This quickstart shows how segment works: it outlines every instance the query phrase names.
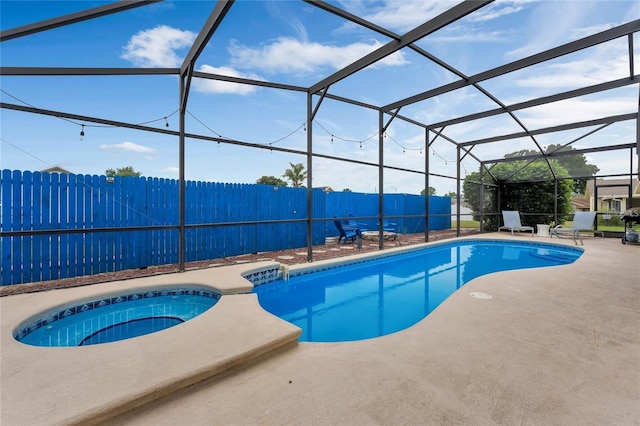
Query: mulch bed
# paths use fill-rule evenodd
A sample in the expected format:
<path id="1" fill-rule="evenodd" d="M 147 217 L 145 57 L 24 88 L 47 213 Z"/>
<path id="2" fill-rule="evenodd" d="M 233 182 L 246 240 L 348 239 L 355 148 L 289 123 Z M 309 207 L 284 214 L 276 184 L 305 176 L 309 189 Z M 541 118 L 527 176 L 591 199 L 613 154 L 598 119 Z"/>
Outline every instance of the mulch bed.
<path id="1" fill-rule="evenodd" d="M 55 280 L 23 284 L 0 286 L 0 297 L 11 295 L 44 291 L 81 286 L 169 273 L 179 272 L 179 266 L 175 264 L 134 269 Z M 307 247 L 271 252 L 259 253 L 187 263 L 184 268 L 189 270 L 234 264 L 270 260 L 289 265 L 307 263 Z M 357 248 L 355 243 L 339 244 L 335 242 L 313 247 L 313 260 L 315 261 L 347 256 L 359 253 L 377 251 L 379 250 L 377 241 L 363 240 L 361 251 Z M 398 234 L 397 239 L 383 243 L 386 248 L 424 243 L 424 234 Z M 429 236 L 429 242 L 446 239 L 455 238 L 456 230 L 430 231 Z M 461 235 L 477 234 L 479 230 L 461 230 Z"/>

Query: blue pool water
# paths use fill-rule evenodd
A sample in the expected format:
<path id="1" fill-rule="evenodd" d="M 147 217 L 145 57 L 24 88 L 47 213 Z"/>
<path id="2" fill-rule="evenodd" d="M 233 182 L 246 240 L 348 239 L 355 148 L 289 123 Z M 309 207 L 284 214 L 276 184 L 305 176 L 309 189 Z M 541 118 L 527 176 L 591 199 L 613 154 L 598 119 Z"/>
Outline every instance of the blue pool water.
<path id="1" fill-rule="evenodd" d="M 38 319 L 20 327 L 14 335 L 17 340 L 28 345 L 53 347 L 66 346 L 82 346 L 105 343 L 132 338 L 166 329 L 187 321 L 201 314 L 213 306 L 219 299 L 219 295 L 211 291 L 198 288 L 173 288 L 169 289 L 153 289 L 142 292 L 106 297 L 96 300 L 58 308 L 50 312 L 42 314 Z"/>
<path id="2" fill-rule="evenodd" d="M 279 280 L 253 288 L 262 307 L 273 314 L 302 328 L 301 341 L 320 342 L 352 341 L 377 337 L 403 330 L 423 319 L 451 294 L 476 277 L 494 272 L 518 269 L 562 265 L 574 262 L 582 253 L 581 249 L 567 248 L 548 244 L 476 240 L 442 244 L 407 253 L 291 277 L 287 281 Z"/>

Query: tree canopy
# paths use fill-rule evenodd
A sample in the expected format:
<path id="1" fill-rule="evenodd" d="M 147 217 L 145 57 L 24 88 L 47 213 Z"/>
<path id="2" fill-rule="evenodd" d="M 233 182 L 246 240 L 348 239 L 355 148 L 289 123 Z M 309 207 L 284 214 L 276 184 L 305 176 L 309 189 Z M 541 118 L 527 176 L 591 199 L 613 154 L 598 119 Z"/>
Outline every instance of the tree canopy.
<path id="1" fill-rule="evenodd" d="M 583 154 L 571 154 L 561 155 L 553 158 L 554 162 L 552 166 L 556 172 L 556 167 L 553 166 L 554 163 L 562 167 L 568 174 L 568 176 L 594 176 L 600 170 L 596 165 L 588 164 L 586 156 Z M 546 148 L 545 153 L 550 154 L 556 152 L 570 152 L 575 151 L 575 148 L 558 144 L 551 144 Z M 586 189 L 587 178 L 574 178 L 573 192 L 577 194 L 584 194 Z M 505 155 L 505 158 L 512 158 L 526 155 L 539 154 L 539 152 L 534 150 L 521 150 Z"/>
<path id="2" fill-rule="evenodd" d="M 299 163 L 295 164 L 290 162 L 290 168 L 286 170 L 282 177 L 288 179 L 293 187 L 304 187 L 303 183 L 306 178 L 307 173 L 304 169 L 303 163 Z"/>
<path id="3" fill-rule="evenodd" d="M 255 184 L 261 184 L 275 186 L 281 186 L 285 187 L 287 186 L 287 182 L 283 180 L 273 176 L 263 176 L 257 180 Z"/>
<path id="4" fill-rule="evenodd" d="M 115 170 L 111 168 L 106 170 L 105 172 L 106 176 L 110 176 L 131 177 L 137 177 L 141 176 L 142 172 L 136 172 L 132 166 L 128 166 L 116 169 Z"/>
<path id="5" fill-rule="evenodd" d="M 498 163 L 491 168 L 491 174 L 484 173 L 482 201 L 480 197 L 480 172 L 473 172 L 466 177 L 463 183 L 463 195 L 464 199 L 474 212 L 474 219 L 479 221 L 481 208 L 486 213 L 500 213 L 499 210 L 520 210 L 523 225 L 531 226 L 540 223 L 550 224 L 554 219 L 553 213 L 557 201 L 557 210 L 561 220 L 572 211 L 571 199 L 573 192 L 573 181 L 569 179 L 558 180 L 558 196 L 554 198 L 555 190 L 554 180 L 549 177 L 549 169 L 545 161 L 535 161 L 529 164 L 526 160 L 516 160 L 512 162 Z M 484 228 L 489 229 L 497 229 L 499 214 L 485 217 Z M 559 177 L 568 177 L 569 173 L 554 159 L 550 161 L 555 173 Z M 517 171 L 518 181 L 506 181 Z M 498 205 L 498 188 L 500 192 L 500 205 Z M 530 217 L 526 214 L 537 214 Z"/>
<path id="6" fill-rule="evenodd" d="M 436 193 L 436 189 L 433 187 L 429 186 L 429 195 L 435 195 Z M 421 190 L 420 195 L 425 195 L 425 189 Z"/>

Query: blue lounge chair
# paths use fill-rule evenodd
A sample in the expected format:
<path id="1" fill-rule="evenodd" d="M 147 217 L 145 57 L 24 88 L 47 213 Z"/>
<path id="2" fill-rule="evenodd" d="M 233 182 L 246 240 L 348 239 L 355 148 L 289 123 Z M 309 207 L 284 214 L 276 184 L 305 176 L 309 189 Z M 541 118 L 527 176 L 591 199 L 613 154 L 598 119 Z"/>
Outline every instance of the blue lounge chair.
<path id="1" fill-rule="evenodd" d="M 397 224 L 393 222 L 389 222 L 387 219 L 383 219 L 383 230 L 386 232 L 391 232 L 395 233 Z"/>
<path id="2" fill-rule="evenodd" d="M 339 233 L 338 244 L 344 237 L 344 244 L 346 244 L 347 240 L 350 239 L 355 243 L 356 238 L 359 234 L 359 231 L 357 229 L 353 229 L 347 225 L 343 225 L 338 219 L 334 217 L 334 223 Z"/>
<path id="3" fill-rule="evenodd" d="M 515 231 L 522 232 L 526 232 L 530 231 L 533 238 L 534 232 L 534 228 L 530 226 L 524 226 L 521 224 L 520 215 L 518 211 L 502 211 L 504 225 L 498 228 L 498 233 L 503 229 L 510 230 L 513 236 Z"/>
<path id="4" fill-rule="evenodd" d="M 362 232 L 366 232 L 367 230 L 366 226 L 368 226 L 364 223 L 359 223 L 355 221 L 353 213 L 348 213 L 347 216 L 347 225 L 352 228 L 360 231 L 360 233 Z"/>

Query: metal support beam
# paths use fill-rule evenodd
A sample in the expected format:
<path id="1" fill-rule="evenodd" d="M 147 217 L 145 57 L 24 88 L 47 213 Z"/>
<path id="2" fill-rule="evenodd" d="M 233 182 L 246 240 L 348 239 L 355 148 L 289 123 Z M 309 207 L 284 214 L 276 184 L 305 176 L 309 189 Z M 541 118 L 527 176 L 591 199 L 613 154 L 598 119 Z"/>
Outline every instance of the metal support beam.
<path id="1" fill-rule="evenodd" d="M 429 160 L 430 162 L 429 147 L 431 144 L 429 141 L 429 130 L 425 128 L 425 141 L 426 145 L 425 160 L 425 178 L 424 182 L 425 194 L 424 216 L 425 224 L 425 230 L 424 232 L 425 242 L 429 242 L 429 192 L 428 190 L 430 182 L 430 177 L 429 173 L 430 167 Z M 437 137 L 437 133 L 434 137 L 434 141 Z"/>
<path id="2" fill-rule="evenodd" d="M 390 55 L 420 39 L 458 20 L 491 2 L 494 0 L 466 0 L 449 9 L 440 15 L 419 26 L 405 34 L 400 40 L 394 40 L 379 48 L 367 55 L 330 76 L 315 84 L 310 88 L 310 92 L 314 93 L 341 80 Z M 389 111 L 397 108 L 388 108 L 385 110 Z"/>
<path id="3" fill-rule="evenodd" d="M 456 208 L 456 236 L 460 237 L 461 224 L 460 217 L 461 207 L 460 205 L 461 199 L 460 195 L 461 191 L 461 170 L 460 164 L 461 150 L 459 146 L 456 149 L 457 160 L 456 169 L 456 199 L 457 203 Z"/>
<path id="4" fill-rule="evenodd" d="M 73 68 L 69 67 L 0 67 L 0 75 L 7 76 L 116 76 L 139 75 L 180 75 L 180 68 L 95 68 L 77 67 Z"/>
<path id="5" fill-rule="evenodd" d="M 459 143 L 460 146 L 468 146 L 494 142 L 515 139 L 535 135 L 556 132 L 604 124 L 630 120 L 637 119 L 639 114 L 637 113 L 624 114 L 612 116 L 591 120 L 543 128 L 526 132 L 521 132 L 498 136 L 466 142 Z"/>
<path id="6" fill-rule="evenodd" d="M 384 191 L 383 187 L 384 183 L 384 168 L 383 166 L 384 156 L 383 134 L 382 130 L 384 126 L 384 114 L 382 110 L 379 110 L 379 129 L 380 129 L 378 137 L 379 146 L 378 155 L 378 185 L 379 189 L 378 204 L 378 218 L 379 248 L 381 251 L 384 247 L 384 226 L 383 222 L 384 218 Z"/>
<path id="7" fill-rule="evenodd" d="M 63 16 L 42 21 L 11 29 L 0 32 L 0 42 L 2 42 L 17 38 L 84 21 L 89 20 L 143 6 L 155 3 L 162 0 L 129 0 L 125 1 L 120 1 Z"/>
<path id="8" fill-rule="evenodd" d="M 438 87 L 387 105 L 382 108 L 386 111 L 388 111 L 446 93 L 476 83 L 493 78 L 562 56 L 587 48 L 627 35 L 640 30 L 640 20 L 636 20 L 622 25 L 566 44 L 492 69 L 458 81 Z"/>
<path id="9" fill-rule="evenodd" d="M 193 68 L 197 59 L 233 4 L 235 0 L 218 0 L 214 9 L 208 18 L 182 63 L 181 70 L 181 75 L 185 74 L 189 66 Z"/>
<path id="10" fill-rule="evenodd" d="M 431 124 L 430 127 L 437 127 L 454 125 L 499 115 L 504 113 L 517 111 L 564 100 L 606 91 L 611 90 L 633 84 L 640 83 L 640 76 L 634 76 L 630 78 L 623 78 L 574 90 L 564 92 L 527 101 L 489 110 Z"/>
<path id="11" fill-rule="evenodd" d="M 317 113 L 323 101 L 328 90 L 328 88 L 324 89 L 326 90 L 323 90 L 318 101 L 318 102 L 309 115 L 307 120 L 310 125 L 310 122 L 314 120 Z M 308 96 L 312 96 L 312 94 L 308 92 Z"/>
<path id="12" fill-rule="evenodd" d="M 185 240 L 186 206 L 186 199 L 185 194 L 186 190 L 185 179 L 185 124 L 186 102 L 187 93 L 188 89 L 186 83 L 185 78 L 181 77 L 179 80 L 179 85 L 180 97 L 179 101 L 180 105 L 179 118 L 179 145 L 178 160 L 179 182 L 178 186 L 179 192 L 179 203 L 178 207 L 179 213 L 179 252 L 178 254 L 179 268 L 180 273 L 185 271 L 185 260 L 186 244 Z"/>
<path id="13" fill-rule="evenodd" d="M 636 119 L 636 145 L 637 165 L 638 169 L 637 171 L 638 175 L 637 176 L 639 180 L 640 178 L 640 88 L 639 86 L 638 103 L 638 113 Z"/>
<path id="14" fill-rule="evenodd" d="M 312 136 L 313 122 L 313 118 L 322 101 L 323 97 L 322 96 L 314 110 L 313 108 L 312 97 L 312 93 L 307 93 L 307 153 L 306 157 L 307 163 L 307 243 L 307 258 L 308 262 L 313 262 L 313 227 L 313 195 L 312 191 L 313 185 L 313 140 Z"/>
<path id="15" fill-rule="evenodd" d="M 579 149 L 568 151 L 555 151 L 547 156 L 553 158 L 570 155 L 586 154 L 596 152 L 602 152 L 626 149 L 635 148 L 635 143 L 628 144 L 622 144 L 599 147 Z M 532 154 L 516 157 L 502 158 L 489 160 L 485 160 L 485 163 L 491 164 L 527 160 L 533 160 L 541 158 L 543 154 Z"/>
<path id="16" fill-rule="evenodd" d="M 633 34 L 629 34 L 628 37 L 628 43 L 629 61 L 630 75 L 629 73 L 630 78 L 634 78 L 634 59 L 633 38 Z"/>
<path id="17" fill-rule="evenodd" d="M 185 130 L 185 116 L 195 63 L 198 57 L 230 8 L 233 4 L 234 0 L 220 0 L 217 4 L 202 28 L 190 50 L 187 54 L 180 68 L 180 78 L 179 121 L 180 125 L 179 148 L 179 255 L 179 272 L 185 272 L 185 252 L 186 248 L 185 237 L 186 184 L 185 179 L 185 153 L 186 149 Z"/>

